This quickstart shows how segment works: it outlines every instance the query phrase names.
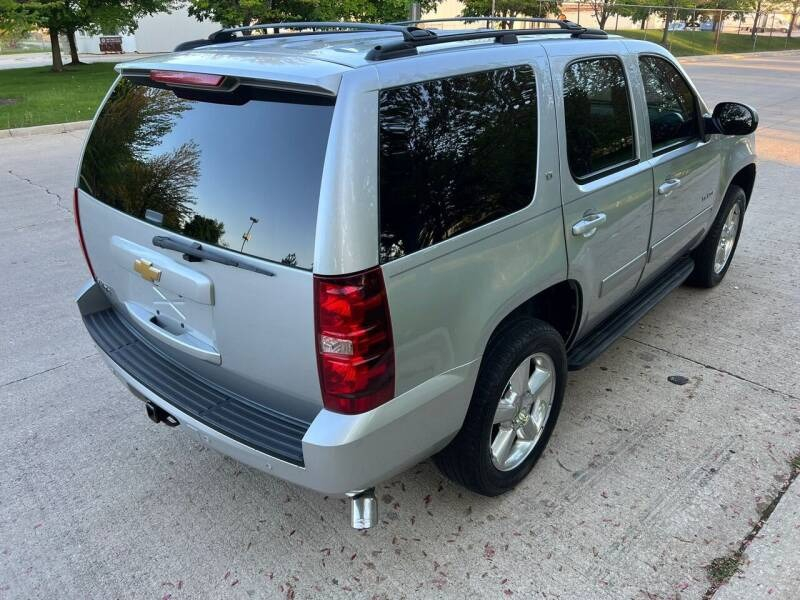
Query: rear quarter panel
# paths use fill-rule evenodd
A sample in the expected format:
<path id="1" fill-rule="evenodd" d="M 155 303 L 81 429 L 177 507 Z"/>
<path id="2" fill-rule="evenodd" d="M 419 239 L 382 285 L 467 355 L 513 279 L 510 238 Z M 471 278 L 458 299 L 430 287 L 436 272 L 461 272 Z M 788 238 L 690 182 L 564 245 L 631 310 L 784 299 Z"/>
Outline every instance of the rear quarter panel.
<path id="1" fill-rule="evenodd" d="M 539 44 L 523 43 L 509 50 L 494 48 L 417 57 L 411 61 L 396 60 L 378 67 L 382 87 L 392 87 L 420 80 L 421 71 L 430 79 L 529 63 L 535 70 L 538 98 L 538 157 L 534 198 L 526 208 L 473 230 L 384 265 L 383 269 L 389 298 L 396 354 L 396 393 L 400 394 L 440 374 L 479 359 L 491 334 L 502 319 L 531 296 L 566 277 L 567 269 L 559 185 L 553 93 L 545 55 Z"/>

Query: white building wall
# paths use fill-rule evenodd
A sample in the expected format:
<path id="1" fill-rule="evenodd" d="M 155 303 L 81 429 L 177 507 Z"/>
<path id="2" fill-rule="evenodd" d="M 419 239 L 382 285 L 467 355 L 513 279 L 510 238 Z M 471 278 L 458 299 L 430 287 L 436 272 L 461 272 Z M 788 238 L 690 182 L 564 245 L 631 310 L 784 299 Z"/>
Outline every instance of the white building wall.
<path id="1" fill-rule="evenodd" d="M 205 38 L 211 33 L 221 28 L 220 24 L 210 21 L 199 21 L 194 17 L 189 15 L 186 6 L 175 9 L 170 13 L 160 13 L 140 19 L 138 28 L 135 33 L 136 51 L 143 53 L 164 52 L 170 52 L 180 43 L 189 40 Z"/>

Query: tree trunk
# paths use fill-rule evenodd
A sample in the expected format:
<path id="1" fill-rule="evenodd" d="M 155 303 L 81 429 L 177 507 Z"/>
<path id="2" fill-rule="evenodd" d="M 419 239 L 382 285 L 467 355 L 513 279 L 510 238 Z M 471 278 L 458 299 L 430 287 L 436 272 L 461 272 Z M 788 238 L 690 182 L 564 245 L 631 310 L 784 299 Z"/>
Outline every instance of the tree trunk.
<path id="1" fill-rule="evenodd" d="M 63 72 L 63 64 L 62 62 L 58 31 L 50 28 L 49 33 L 51 46 L 52 62 L 51 70 L 54 72 Z"/>
<path id="2" fill-rule="evenodd" d="M 756 5 L 756 9 L 753 24 L 751 31 L 751 36 L 754 40 L 757 35 L 758 24 L 761 14 L 761 8 L 762 4 L 761 0 L 759 0 Z"/>
<path id="3" fill-rule="evenodd" d="M 661 44 L 666 45 L 668 40 L 669 32 L 669 28 L 673 18 L 673 12 L 671 8 L 667 12 L 665 18 L 665 22 L 662 35 Z"/>
<path id="4" fill-rule="evenodd" d="M 77 48 L 74 28 L 68 28 L 66 31 L 67 39 L 68 39 L 71 58 L 70 65 L 77 65 L 84 64 L 80 62 Z"/>
<path id="5" fill-rule="evenodd" d="M 604 6 L 596 16 L 598 23 L 599 29 L 604 30 L 606 25 L 607 20 L 610 15 L 610 13 Z"/>
<path id="6" fill-rule="evenodd" d="M 796 24 L 797 14 L 797 12 L 793 12 L 791 16 L 790 21 L 788 28 L 787 34 L 787 38 L 791 38 L 792 36 L 793 31 Z"/>

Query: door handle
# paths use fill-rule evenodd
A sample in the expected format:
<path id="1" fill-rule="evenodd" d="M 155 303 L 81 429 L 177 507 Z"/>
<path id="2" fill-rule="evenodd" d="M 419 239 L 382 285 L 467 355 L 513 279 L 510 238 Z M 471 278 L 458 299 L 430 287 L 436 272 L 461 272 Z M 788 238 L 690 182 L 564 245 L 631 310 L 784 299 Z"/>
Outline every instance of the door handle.
<path id="1" fill-rule="evenodd" d="M 674 190 L 681 186 L 681 180 L 676 178 L 668 179 L 658 187 L 658 194 L 665 196 L 669 194 Z"/>
<path id="2" fill-rule="evenodd" d="M 593 236 L 596 232 L 598 227 L 606 222 L 607 218 L 606 213 L 592 213 L 585 215 L 583 219 L 579 221 L 572 226 L 572 234 L 575 236 L 582 236 L 586 238 Z"/>

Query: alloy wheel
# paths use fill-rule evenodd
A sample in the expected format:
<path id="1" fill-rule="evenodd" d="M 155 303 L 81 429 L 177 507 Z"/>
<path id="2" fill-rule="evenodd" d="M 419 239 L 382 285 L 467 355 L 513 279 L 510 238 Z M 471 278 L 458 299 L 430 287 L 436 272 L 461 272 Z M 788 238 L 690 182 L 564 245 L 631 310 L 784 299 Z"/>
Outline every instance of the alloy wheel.
<path id="1" fill-rule="evenodd" d="M 542 435 L 547 423 L 554 400 L 556 385 L 556 370 L 552 358 L 544 353 L 536 353 L 525 359 L 515 370 L 508 382 L 495 412 L 490 437 L 490 452 L 493 465 L 500 471 L 509 471 L 515 469 L 530 455 Z"/>

